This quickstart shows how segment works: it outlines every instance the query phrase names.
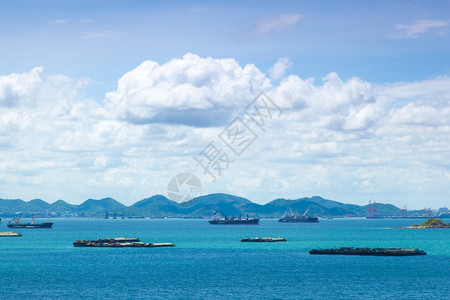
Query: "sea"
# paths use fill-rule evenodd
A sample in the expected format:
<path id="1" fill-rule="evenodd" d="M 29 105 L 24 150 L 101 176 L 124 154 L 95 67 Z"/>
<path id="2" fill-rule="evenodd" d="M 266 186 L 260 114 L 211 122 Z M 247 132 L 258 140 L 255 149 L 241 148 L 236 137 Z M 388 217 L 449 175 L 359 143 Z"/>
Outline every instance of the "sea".
<path id="1" fill-rule="evenodd" d="M 319 223 L 304 224 L 278 223 L 276 219 L 260 219 L 260 225 L 210 225 L 207 220 L 192 219 L 39 219 L 39 222 L 54 222 L 53 229 L 15 229 L 22 237 L 0 238 L 0 299 L 248 299 L 450 299 L 450 229 L 395 229 L 422 222 L 426 219 L 320 219 Z M 346 247 L 392 247 L 417 248 L 427 251 L 427 256 L 389 257 L 314 255 L 307 253 L 313 248 Z M 95 239 L 109 237 L 138 237 L 144 242 L 172 242 L 177 246 L 170 248 L 85 248 L 73 247 L 73 242 L 78 239 Z M 239 241 L 245 237 L 284 237 L 288 241 L 275 243 L 243 243 Z M 6 226 L 7 220 L 3 219 L 0 231 L 11 231 Z"/>

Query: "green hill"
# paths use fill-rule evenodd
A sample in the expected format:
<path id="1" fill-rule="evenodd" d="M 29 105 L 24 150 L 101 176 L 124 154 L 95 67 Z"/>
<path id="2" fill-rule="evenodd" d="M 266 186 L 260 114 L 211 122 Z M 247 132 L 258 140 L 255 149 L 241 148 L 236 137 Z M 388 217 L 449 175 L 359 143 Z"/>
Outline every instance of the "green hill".
<path id="1" fill-rule="evenodd" d="M 264 205 L 256 204 L 245 198 L 233 195 L 220 193 L 201 196 L 180 204 L 172 201 L 162 195 L 155 195 L 141 200 L 130 206 L 126 206 L 112 198 L 94 199 L 89 199 L 78 205 L 72 205 L 61 199 L 51 204 L 40 199 L 36 199 L 26 202 L 19 199 L 0 199 L 0 213 L 4 216 L 11 216 L 17 213 L 26 212 L 28 217 L 36 211 L 56 216 L 61 215 L 72 215 L 98 217 L 104 217 L 108 211 L 111 217 L 114 213 L 118 216 L 132 216 L 161 217 L 209 217 L 216 212 L 229 216 L 248 215 L 264 217 L 280 217 L 284 214 L 292 212 L 302 214 L 308 210 L 308 215 L 321 216 L 342 216 L 349 215 L 366 216 L 368 207 L 342 203 L 337 201 L 325 199 L 319 196 L 298 198 L 293 200 L 278 198 Z M 400 215 L 402 210 L 390 204 L 376 203 L 378 214 L 387 215 Z"/>

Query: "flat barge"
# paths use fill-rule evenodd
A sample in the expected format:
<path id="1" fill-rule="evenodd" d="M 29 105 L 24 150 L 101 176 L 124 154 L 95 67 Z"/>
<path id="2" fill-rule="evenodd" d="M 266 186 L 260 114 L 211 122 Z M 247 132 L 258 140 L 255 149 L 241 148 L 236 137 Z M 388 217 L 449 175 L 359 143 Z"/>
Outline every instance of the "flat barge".
<path id="1" fill-rule="evenodd" d="M 372 256 L 405 256 L 422 255 L 426 255 L 425 251 L 417 249 L 399 248 L 364 248 L 344 247 L 339 248 L 323 249 L 312 249 L 309 254 L 336 255 L 349 255 Z"/>
<path id="2" fill-rule="evenodd" d="M 0 232 L 0 237 L 20 237 L 23 236 L 19 233 L 14 232 L 10 231 L 11 232 Z"/>
<path id="3" fill-rule="evenodd" d="M 141 242 L 139 238 L 103 238 L 105 239 L 91 240 L 76 240 L 73 244 L 74 247 L 146 247 L 150 248 L 165 247 L 172 247 L 176 246 L 172 243 L 147 243 Z"/>
<path id="4" fill-rule="evenodd" d="M 257 237 L 253 238 L 245 238 L 241 239 L 241 242 L 284 242 L 287 240 L 284 238 L 279 238 L 281 237 L 276 238 L 270 237 L 260 238 Z"/>

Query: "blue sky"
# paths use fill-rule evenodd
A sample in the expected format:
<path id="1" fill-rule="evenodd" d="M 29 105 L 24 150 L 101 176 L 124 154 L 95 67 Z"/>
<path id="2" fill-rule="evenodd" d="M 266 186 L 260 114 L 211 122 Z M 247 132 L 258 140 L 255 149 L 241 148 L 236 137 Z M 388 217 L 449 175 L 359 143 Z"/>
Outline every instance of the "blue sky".
<path id="1" fill-rule="evenodd" d="M 202 56 L 233 57 L 242 64 L 251 63 L 266 71 L 279 57 L 288 57 L 294 63 L 291 72 L 307 77 L 321 78 L 331 71 L 337 72 L 344 79 L 356 76 L 375 82 L 381 82 L 421 80 L 440 74 L 449 74 L 449 59 L 448 24 L 434 27 L 423 25 L 423 31 L 409 37 L 405 30 L 396 29 L 399 25 L 412 26 L 420 20 L 436 20 L 447 21 L 450 3 L 446 1 L 338 1 L 253 1 L 243 2 L 130 1 L 2 1 L 0 15 L 2 30 L 1 41 L 2 73 L 24 72 L 38 65 L 45 67 L 48 73 L 65 74 L 76 78 L 87 77 L 93 81 L 92 91 L 101 101 L 105 92 L 113 88 L 121 75 L 149 58 L 159 62 L 164 62 L 189 52 Z M 298 21 L 259 34 L 255 29 L 264 18 L 274 18 L 283 15 L 299 15 Z"/>
<path id="2" fill-rule="evenodd" d="M 241 195 L 262 204 L 276 197 L 292 198 L 319 195 L 340 201 L 365 204 L 370 200 L 411 206 L 416 208 L 448 206 L 449 166 L 444 160 L 449 157 L 448 130 L 450 43 L 450 1 L 227 1 L 0 1 L 0 115 L 3 128 L 0 132 L 0 151 L 6 159 L 0 167 L 0 185 L 3 198 L 40 198 L 52 202 L 61 198 L 77 204 L 87 198 L 112 196 L 127 204 L 157 193 L 164 194 L 169 179 L 178 172 L 195 172 L 202 176 L 190 159 L 203 150 L 260 91 L 266 92 L 285 111 L 282 117 L 264 137 L 271 143 L 256 141 L 238 164 L 253 166 L 247 170 L 231 169 L 213 185 L 204 178 L 205 192 L 224 192 Z"/>

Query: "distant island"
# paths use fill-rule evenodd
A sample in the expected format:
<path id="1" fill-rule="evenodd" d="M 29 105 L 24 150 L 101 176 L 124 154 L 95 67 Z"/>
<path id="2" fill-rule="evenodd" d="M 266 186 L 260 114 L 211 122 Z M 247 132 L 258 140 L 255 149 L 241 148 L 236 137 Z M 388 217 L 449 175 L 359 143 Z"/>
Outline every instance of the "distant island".
<path id="1" fill-rule="evenodd" d="M 289 211 L 301 215 L 308 210 L 308 214 L 312 216 L 329 218 L 350 217 L 365 217 L 368 212 L 369 205 L 362 206 L 325 199 L 319 196 L 307 197 L 295 199 L 275 199 L 264 205 L 255 203 L 243 197 L 222 193 L 216 193 L 197 197 L 187 202 L 179 203 L 173 201 L 162 195 L 155 195 L 141 200 L 129 206 L 123 204 L 112 198 L 94 199 L 89 199 L 78 205 L 70 204 L 63 200 L 59 200 L 51 204 L 41 199 L 34 199 L 26 202 L 20 199 L 0 199 L 0 217 L 10 217 L 25 214 L 25 218 L 32 217 L 37 210 L 37 217 L 67 217 L 102 218 L 141 218 L 145 217 L 162 218 L 172 217 L 185 218 L 210 218 L 215 212 L 229 216 L 258 216 L 264 218 L 279 218 Z M 388 217 L 401 217 L 405 215 L 405 211 L 391 204 L 376 203 L 378 215 Z M 423 211 L 408 211 L 408 216 L 418 217 L 422 216 Z"/>
<path id="2" fill-rule="evenodd" d="M 450 228 L 450 223 L 448 223 L 448 224 L 439 219 L 434 218 L 430 218 L 419 225 L 416 224 L 411 226 L 405 227 L 403 228 L 406 229 L 433 229 Z"/>

